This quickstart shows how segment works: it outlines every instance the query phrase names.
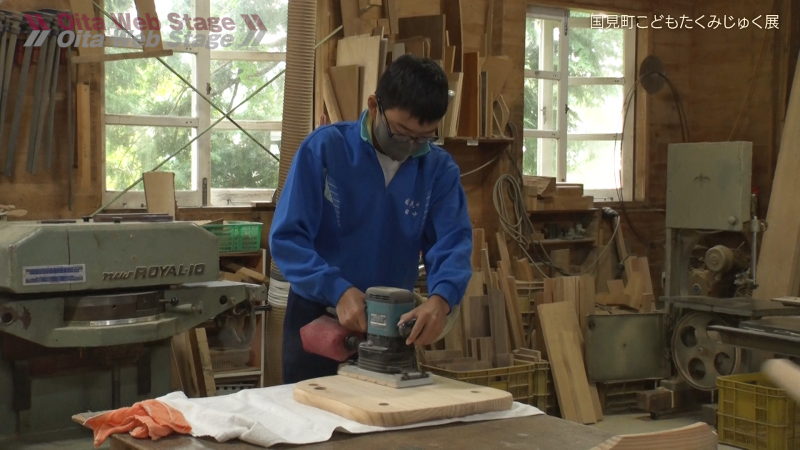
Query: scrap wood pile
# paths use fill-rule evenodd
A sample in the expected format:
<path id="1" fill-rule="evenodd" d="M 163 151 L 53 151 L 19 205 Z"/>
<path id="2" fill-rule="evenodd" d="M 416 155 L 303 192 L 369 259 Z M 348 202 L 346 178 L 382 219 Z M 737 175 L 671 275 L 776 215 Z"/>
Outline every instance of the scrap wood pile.
<path id="1" fill-rule="evenodd" d="M 654 295 L 647 257 L 638 257 L 627 252 L 621 230 L 617 228 L 611 239 L 598 237 L 597 253 L 604 248 L 609 255 L 619 253 L 621 279 L 596 279 L 597 268 L 564 274 L 554 271 L 543 260 L 532 263 L 527 258 L 512 259 L 504 232 L 497 232 L 495 238 L 500 261 L 491 264 L 483 229 L 473 229 L 472 277 L 462 302 L 461 320 L 442 341 L 423 354 L 424 364 L 453 372 L 476 371 L 539 362 L 548 362 L 562 418 L 589 425 L 603 419 L 603 409 L 596 384 L 589 382 L 584 361 L 584 348 L 589 316 L 608 314 L 630 314 L 653 311 Z M 551 255 L 563 251 L 569 256 L 569 249 L 551 251 Z M 572 268 L 567 257 L 564 267 Z M 613 266 L 613 259 L 606 263 Z"/>
<path id="2" fill-rule="evenodd" d="M 527 211 L 583 210 L 587 210 L 593 207 L 595 199 L 591 196 L 584 196 L 584 184 L 568 183 L 557 183 L 555 177 L 523 176 L 523 194 L 525 198 L 525 206 Z"/>
<path id="3" fill-rule="evenodd" d="M 489 24 L 483 36 L 480 49 L 471 49 L 462 44 L 462 8 L 475 9 L 473 5 L 455 0 L 441 0 L 441 14 L 408 17 L 407 5 L 400 0 L 341 0 L 344 37 L 337 42 L 335 66 L 330 67 L 320 83 L 330 123 L 357 120 L 361 112 L 366 109 L 369 96 L 375 93 L 379 79 L 390 63 L 405 54 L 434 59 L 447 74 L 450 89 L 453 93 L 447 113 L 440 126 L 439 135 L 443 137 L 506 137 L 504 133 L 509 117 L 509 110 L 501 93 L 513 65 L 510 57 L 492 54 L 492 2 L 487 3 L 485 24 Z"/>
<path id="4" fill-rule="evenodd" d="M 235 252 L 229 253 L 220 253 L 219 281 L 226 281 L 241 282 L 259 284 L 268 284 L 269 282 L 264 269 L 265 252 L 261 249 L 260 251 L 246 252 L 239 254 Z M 216 225 L 228 225 L 230 222 L 222 219 L 214 220 L 197 220 L 193 222 L 199 226 Z"/>
<path id="5" fill-rule="evenodd" d="M 461 319 L 444 339 L 444 348 L 434 349 L 425 353 L 425 362 L 452 370 L 472 370 L 512 366 L 516 350 L 529 348 L 530 342 L 523 329 L 521 308 L 529 309 L 530 302 L 527 296 L 520 298 L 519 289 L 527 291 L 533 281 L 523 281 L 518 284 L 514 275 L 518 272 L 522 272 L 521 280 L 530 278 L 530 266 L 513 270 L 506 250 L 502 261 L 497 262 L 497 269 L 493 269 L 489 262 L 489 253 L 482 229 L 473 229 L 474 242 L 472 259 L 473 273 L 461 304 Z M 505 236 L 501 231 L 496 237 L 505 244 Z M 502 249 L 507 250 L 504 244 Z"/>
<path id="6" fill-rule="evenodd" d="M 488 385 L 509 391 L 514 395 L 515 400 L 534 404 L 541 409 L 545 409 L 546 394 L 539 394 L 547 389 L 547 379 L 548 365 L 539 352 L 532 349 L 522 321 L 522 311 L 530 308 L 529 292 L 536 283 L 532 280 L 531 269 L 526 260 L 515 261 L 513 267 L 505 243 L 505 235 L 501 232 L 496 235 L 503 259 L 493 267 L 489 262 L 488 246 L 484 239 L 484 229 L 473 229 L 473 235 L 472 276 L 461 304 L 460 318 L 445 338 L 420 354 L 421 363 L 435 373 L 479 384 Z"/>

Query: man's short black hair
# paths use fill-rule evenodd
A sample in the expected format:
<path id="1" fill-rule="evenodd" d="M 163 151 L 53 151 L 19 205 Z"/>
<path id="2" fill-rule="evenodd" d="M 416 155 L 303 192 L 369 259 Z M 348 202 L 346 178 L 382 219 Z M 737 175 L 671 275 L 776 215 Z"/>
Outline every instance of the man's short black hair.
<path id="1" fill-rule="evenodd" d="M 431 123 L 441 119 L 446 113 L 449 99 L 448 94 L 449 88 L 446 74 L 438 64 L 428 58 L 419 58 L 407 53 L 391 63 L 379 80 L 376 94 L 384 110 L 397 109 L 409 112 L 411 116 L 417 118 L 421 124 Z"/>

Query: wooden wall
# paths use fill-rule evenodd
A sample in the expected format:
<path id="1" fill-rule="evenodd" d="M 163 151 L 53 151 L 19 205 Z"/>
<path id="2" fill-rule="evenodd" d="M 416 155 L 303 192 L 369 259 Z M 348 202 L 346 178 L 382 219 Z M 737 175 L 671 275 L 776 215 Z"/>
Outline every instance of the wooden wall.
<path id="1" fill-rule="evenodd" d="M 73 172 L 73 197 L 72 212 L 68 206 L 68 180 L 69 166 L 67 114 L 67 64 L 61 64 L 59 72 L 54 132 L 53 160 L 50 169 L 46 168 L 43 157 L 39 158 L 36 175 L 28 173 L 26 166 L 28 147 L 28 132 L 33 105 L 36 64 L 32 63 L 25 93 L 25 100 L 21 114 L 20 130 L 15 152 L 13 172 L 11 178 L 0 172 L 0 204 L 11 204 L 29 211 L 28 217 L 33 219 L 78 217 L 93 212 L 100 204 L 101 197 L 100 178 L 101 174 L 102 138 L 101 128 L 102 106 L 99 95 L 102 79 L 102 66 L 98 64 L 83 64 L 79 71 L 75 71 L 73 79 L 89 85 L 91 122 L 90 151 L 83 164 L 75 163 Z M 2 3 L 3 10 L 20 11 L 44 8 L 69 9 L 69 2 L 65 0 L 9 0 Z M 11 87 L 3 134 L 0 138 L 5 145 L 9 138 L 17 92 L 16 88 L 20 74 L 20 66 L 16 64 L 12 71 Z M 6 152 L 0 152 L 0 165 L 5 166 Z"/>
<path id="2" fill-rule="evenodd" d="M 662 24 L 662 29 L 640 30 L 637 45 L 638 61 L 651 54 L 660 58 L 683 103 L 686 114 L 690 142 L 741 140 L 753 142 L 753 186 L 761 189 L 759 216 L 765 218 L 791 80 L 797 60 L 798 42 L 798 4 L 789 0 L 754 2 L 746 0 L 681 0 L 666 2 L 650 0 L 528 0 L 528 3 L 651 17 L 655 14 L 676 18 L 685 15 L 690 18 L 705 16 L 705 24 L 713 15 L 754 18 L 761 14 L 761 26 L 767 14 L 780 14 L 779 30 L 761 30 L 751 25 L 745 29 L 705 29 L 695 26 L 691 29 L 670 29 Z M 633 254 L 648 256 L 654 285 L 660 293 L 660 277 L 664 267 L 667 150 L 669 144 L 683 142 L 680 121 L 671 89 L 666 87 L 656 94 L 640 96 L 636 109 L 637 130 L 636 143 L 638 148 L 635 163 L 637 175 L 644 174 L 637 184 L 636 201 L 625 205 L 600 203 L 624 213 L 623 232 Z M 750 100 L 740 119 L 735 133 L 731 135 L 750 88 L 757 64 L 759 66 Z M 760 57 L 763 44 L 765 53 Z"/>
<path id="3" fill-rule="evenodd" d="M 754 145 L 753 184 L 762 190 L 760 214 L 764 218 L 777 154 L 790 81 L 796 64 L 799 33 L 790 18 L 799 16 L 797 3 L 790 0 L 775 0 L 774 13 L 780 16 L 779 30 L 770 30 L 765 45 L 763 39 L 766 31 L 755 28 L 724 30 L 680 29 L 640 30 L 638 59 L 650 54 L 657 55 L 664 63 L 667 74 L 679 93 L 687 115 L 690 139 L 695 142 L 728 140 L 741 110 L 757 64 L 759 68 L 749 103 L 740 120 L 732 139 L 752 141 Z M 659 285 L 663 262 L 667 145 L 682 141 L 681 128 L 672 93 L 667 87 L 657 94 L 642 97 L 637 104 L 637 173 L 645 174 L 637 181 L 637 202 L 626 203 L 623 230 L 633 253 L 650 257 L 655 287 Z M 93 212 L 101 203 L 101 165 L 103 160 L 102 105 L 102 66 L 86 65 L 80 77 L 90 84 L 92 129 L 89 180 L 74 179 L 75 194 L 72 212 L 67 209 L 67 178 L 66 127 L 59 127 L 53 167 L 49 170 L 41 169 L 37 175 L 28 174 L 24 168 L 27 146 L 27 133 L 21 133 L 16 155 L 17 164 L 13 180 L 0 174 L 0 204 L 14 204 L 29 210 L 32 219 L 78 217 Z M 522 90 L 526 4 L 534 4 L 650 16 L 654 14 L 693 17 L 725 14 L 736 17 L 753 17 L 770 13 L 772 1 L 754 2 L 746 0 L 681 0 L 666 2 L 650 0 L 495 0 L 494 49 L 518 62 L 503 92 L 511 111 L 511 120 L 521 132 L 523 108 Z M 476 226 L 485 227 L 489 240 L 498 225 L 491 194 L 497 177 L 511 170 L 508 161 L 463 179 L 469 198 L 471 215 Z M 477 51 L 484 28 L 486 0 L 462 1 L 466 51 Z M 271 211 L 230 208 L 195 209 L 185 210 L 184 217 L 196 219 L 227 217 L 257 217 L 269 224 Z M 483 164 L 496 154 L 497 146 L 476 148 L 463 145 L 451 149 L 464 173 Z M 319 0 L 319 39 L 325 38 L 340 23 L 339 0 Z M 441 13 L 438 0 L 398 0 L 401 17 Z M 6 0 L 3 9 L 17 10 L 47 7 L 66 8 L 67 0 Z M 64 67 L 59 75 L 58 124 L 66 123 L 66 71 Z M 335 60 L 335 41 L 319 48 L 317 72 Z M 23 116 L 29 115 L 33 86 L 29 84 L 26 94 L 29 98 Z M 315 100 L 318 118 L 323 109 L 318 95 Z M 517 142 L 512 149 L 521 160 L 521 145 Z M 6 135 L 0 138 L 7 140 L 11 118 L 7 117 Z M 762 44 L 765 49 L 759 65 Z"/>
<path id="4" fill-rule="evenodd" d="M 523 96 L 523 87 L 525 16 L 526 5 L 524 0 L 493 0 L 493 34 L 492 47 L 494 55 L 507 55 L 517 62 L 508 79 L 502 92 L 510 111 L 509 122 L 514 123 L 521 134 L 524 101 Z M 503 154 L 497 161 L 479 172 L 463 177 L 462 181 L 468 200 L 469 211 L 474 227 L 485 228 L 488 242 L 494 242 L 495 233 L 499 230 L 499 219 L 493 203 L 493 190 L 498 176 L 511 171 L 510 159 Z M 462 42 L 464 52 L 481 52 L 481 38 L 486 31 L 487 0 L 461 0 L 461 14 L 463 27 Z M 508 144 L 491 143 L 472 146 L 458 141 L 446 144 L 446 149 L 451 153 L 461 169 L 462 173 L 467 173 L 492 161 L 498 153 L 504 151 Z M 330 35 L 341 23 L 341 4 L 339 0 L 319 0 L 317 39 L 321 40 Z M 396 2 L 399 18 L 442 14 L 441 2 L 437 0 L 402 0 Z M 317 55 L 316 71 L 318 81 L 329 66 L 336 65 L 336 41 L 344 35 L 341 31 L 328 42 L 320 46 Z M 315 96 L 315 124 L 324 112 L 321 90 L 318 84 Z M 374 19 L 382 17 L 382 9 L 376 7 L 366 11 L 361 17 Z M 511 153 L 521 160 L 522 145 L 520 140 L 511 144 Z M 496 245 L 489 245 L 491 259 L 499 260 Z"/>

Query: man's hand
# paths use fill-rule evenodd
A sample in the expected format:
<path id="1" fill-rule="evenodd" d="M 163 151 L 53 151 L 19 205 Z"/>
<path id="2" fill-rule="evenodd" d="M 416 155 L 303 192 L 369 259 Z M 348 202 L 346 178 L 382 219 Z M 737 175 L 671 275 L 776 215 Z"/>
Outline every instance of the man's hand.
<path id="1" fill-rule="evenodd" d="M 414 327 L 406 342 L 407 346 L 413 344 L 421 346 L 432 344 L 441 333 L 445 327 L 447 316 L 450 310 L 449 304 L 441 297 L 437 295 L 433 295 L 421 305 L 409 312 L 403 315 L 400 319 L 400 324 L 415 318 L 417 319 Z"/>
<path id="2" fill-rule="evenodd" d="M 365 301 L 366 295 L 358 289 L 354 287 L 349 287 L 339 300 L 336 307 L 336 312 L 341 325 L 351 330 L 363 332 L 367 332 L 366 319 L 366 305 Z"/>

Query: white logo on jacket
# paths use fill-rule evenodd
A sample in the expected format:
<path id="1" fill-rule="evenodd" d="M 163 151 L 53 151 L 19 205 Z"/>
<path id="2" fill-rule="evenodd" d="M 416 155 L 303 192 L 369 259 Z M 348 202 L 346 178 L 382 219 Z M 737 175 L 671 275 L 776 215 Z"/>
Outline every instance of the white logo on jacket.
<path id="1" fill-rule="evenodd" d="M 406 207 L 404 212 L 406 215 L 410 215 L 415 220 L 418 214 L 418 210 L 420 203 L 415 201 L 411 198 L 407 198 L 404 203 Z"/>

